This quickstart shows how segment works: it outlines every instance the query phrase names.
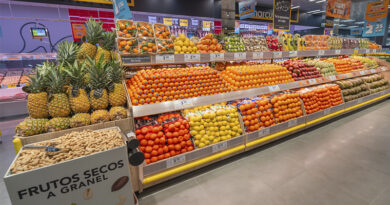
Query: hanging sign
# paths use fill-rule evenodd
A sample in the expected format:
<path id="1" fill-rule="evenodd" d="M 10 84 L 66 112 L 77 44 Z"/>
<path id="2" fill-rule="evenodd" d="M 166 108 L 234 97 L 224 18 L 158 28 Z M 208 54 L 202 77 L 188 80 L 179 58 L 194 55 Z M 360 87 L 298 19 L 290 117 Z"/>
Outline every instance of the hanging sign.
<path id="1" fill-rule="evenodd" d="M 168 25 L 172 25 L 172 18 L 163 18 L 163 24 Z"/>
<path id="2" fill-rule="evenodd" d="M 256 5 L 256 1 L 255 0 L 252 0 L 248 1 L 243 1 L 238 3 L 239 9 L 239 15 L 240 19 L 244 19 L 255 16 L 256 14 L 256 8 L 255 10 Z"/>
<path id="3" fill-rule="evenodd" d="M 350 31 L 350 35 L 358 36 L 362 34 L 363 30 L 362 28 L 352 28 Z"/>
<path id="4" fill-rule="evenodd" d="M 192 26 L 198 26 L 199 24 L 199 20 L 195 19 L 191 19 L 191 22 Z"/>
<path id="5" fill-rule="evenodd" d="M 132 19 L 132 17 L 133 17 L 128 5 L 127 0 L 113 0 L 113 6 L 114 14 L 116 19 Z"/>
<path id="6" fill-rule="evenodd" d="M 366 8 L 365 19 L 365 24 L 363 28 L 363 37 L 383 36 L 385 32 L 386 20 L 387 20 L 388 6 L 389 0 L 381 0 L 383 1 L 379 1 L 368 3 Z"/>
<path id="7" fill-rule="evenodd" d="M 157 17 L 155 16 L 148 16 L 148 19 L 149 23 L 154 24 L 152 23 L 157 23 Z"/>
<path id="8" fill-rule="evenodd" d="M 206 28 L 210 28 L 211 24 L 211 22 L 209 21 L 203 21 L 203 27 Z"/>
<path id="9" fill-rule="evenodd" d="M 273 30 L 278 31 L 289 31 L 290 29 L 291 8 L 291 6 L 292 0 L 274 0 L 273 25 Z"/>
<path id="10" fill-rule="evenodd" d="M 187 27 L 188 25 L 188 20 L 186 19 L 180 19 L 180 23 L 179 21 L 180 25 L 181 26 Z"/>
<path id="11" fill-rule="evenodd" d="M 348 19 L 350 18 L 351 0 L 327 0 L 326 16 L 331 17 L 339 18 Z"/>

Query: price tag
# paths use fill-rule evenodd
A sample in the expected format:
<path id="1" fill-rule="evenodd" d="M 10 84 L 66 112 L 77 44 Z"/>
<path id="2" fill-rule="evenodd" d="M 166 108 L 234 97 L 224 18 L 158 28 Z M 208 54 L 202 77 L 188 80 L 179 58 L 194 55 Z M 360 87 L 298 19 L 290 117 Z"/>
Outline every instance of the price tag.
<path id="1" fill-rule="evenodd" d="M 319 56 L 321 56 L 325 54 L 325 50 L 319 50 L 318 53 Z"/>
<path id="2" fill-rule="evenodd" d="M 180 19 L 179 22 L 180 26 L 182 26 L 187 27 L 188 25 L 188 20 L 186 19 Z"/>
<path id="3" fill-rule="evenodd" d="M 203 21 L 203 27 L 208 28 L 212 27 L 211 26 L 211 22 L 209 21 Z"/>
<path id="4" fill-rule="evenodd" d="M 210 56 L 210 61 L 223 61 L 224 59 L 224 53 L 211 53 Z"/>
<path id="5" fill-rule="evenodd" d="M 234 53 L 234 59 L 237 60 L 241 60 L 246 59 L 246 53 L 244 52 L 237 52 L 239 53 Z"/>
<path id="6" fill-rule="evenodd" d="M 373 73 L 371 74 L 376 73 L 376 69 L 370 69 L 370 72 Z"/>
<path id="7" fill-rule="evenodd" d="M 174 108 L 177 109 L 182 109 L 190 107 L 194 106 L 193 105 L 192 99 L 184 99 L 182 100 L 174 101 Z"/>
<path id="8" fill-rule="evenodd" d="M 265 128 L 258 131 L 258 137 L 261 137 L 266 136 L 270 134 L 270 129 L 269 128 Z"/>
<path id="9" fill-rule="evenodd" d="M 184 61 L 187 62 L 199 62 L 200 60 L 200 54 L 184 54 Z"/>
<path id="10" fill-rule="evenodd" d="M 172 25 L 172 18 L 163 18 L 163 24 L 168 25 Z"/>
<path id="11" fill-rule="evenodd" d="M 372 53 L 376 53 L 378 51 L 376 49 L 372 49 Z"/>
<path id="12" fill-rule="evenodd" d="M 186 162 L 186 158 L 185 155 L 181 155 L 181 156 L 174 157 L 172 158 L 168 158 L 166 162 L 166 167 L 169 168 L 182 164 Z"/>
<path id="13" fill-rule="evenodd" d="M 297 119 L 291 119 L 293 120 L 289 120 L 288 123 L 288 127 L 292 127 L 297 125 L 298 121 L 297 123 Z"/>
<path id="14" fill-rule="evenodd" d="M 363 102 L 363 98 L 359 98 L 357 101 L 358 105 L 359 104 Z"/>
<path id="15" fill-rule="evenodd" d="M 225 141 L 220 143 L 219 143 L 212 146 L 212 153 L 215 153 L 220 151 L 223 150 L 227 149 L 227 142 Z"/>
<path id="16" fill-rule="evenodd" d="M 278 85 L 271 85 L 273 86 L 268 86 L 269 91 L 271 92 L 275 92 L 280 91 L 280 89 Z"/>
<path id="17" fill-rule="evenodd" d="M 363 70 L 358 72 L 361 74 L 359 75 L 365 75 L 365 71 Z"/>
<path id="18" fill-rule="evenodd" d="M 317 83 L 316 79 L 309 79 L 308 81 L 310 85 L 317 84 Z"/>
<path id="19" fill-rule="evenodd" d="M 354 76 L 353 73 L 348 73 L 346 74 L 347 78 L 350 78 Z"/>
<path id="20" fill-rule="evenodd" d="M 289 57 L 297 57 L 297 51 L 289 51 Z"/>
<path id="21" fill-rule="evenodd" d="M 148 16 L 148 19 L 149 23 L 157 23 L 157 17 L 155 16 Z"/>
<path id="22" fill-rule="evenodd" d="M 273 58 L 282 58 L 282 52 L 274 52 L 273 54 Z"/>
<path id="23" fill-rule="evenodd" d="M 324 111 L 324 115 L 329 115 L 330 113 L 330 109 L 325 109 Z"/>
<path id="24" fill-rule="evenodd" d="M 328 76 L 328 79 L 331 81 L 333 81 L 337 80 L 336 76 L 334 75 L 330 76 Z"/>
<path id="25" fill-rule="evenodd" d="M 338 55 L 341 53 L 341 50 L 335 50 L 335 54 Z"/>
<path id="26" fill-rule="evenodd" d="M 370 49 L 366 49 L 365 52 L 365 53 L 369 54 L 367 53 L 370 53 Z"/>
<path id="27" fill-rule="evenodd" d="M 174 55 L 156 55 L 156 62 L 159 63 L 174 63 L 175 59 Z"/>
<path id="28" fill-rule="evenodd" d="M 10 84 L 9 83 L 8 88 L 13 88 L 17 86 L 16 84 Z"/>
<path id="29" fill-rule="evenodd" d="M 360 49 L 354 49 L 354 54 L 358 54 L 359 50 Z"/>
<path id="30" fill-rule="evenodd" d="M 263 52 L 253 52 L 253 59 L 263 59 Z"/>

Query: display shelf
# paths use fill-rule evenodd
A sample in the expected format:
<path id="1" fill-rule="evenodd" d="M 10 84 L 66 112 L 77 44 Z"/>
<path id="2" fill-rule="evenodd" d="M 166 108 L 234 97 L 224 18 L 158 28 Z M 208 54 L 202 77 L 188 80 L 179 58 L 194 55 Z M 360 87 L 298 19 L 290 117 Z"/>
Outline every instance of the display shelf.
<path id="1" fill-rule="evenodd" d="M 240 99 L 248 97 L 253 97 L 259 95 L 280 91 L 305 87 L 318 84 L 327 83 L 339 80 L 357 77 L 385 71 L 388 69 L 384 67 L 378 67 L 380 68 L 352 72 L 352 73 L 341 74 L 337 75 L 318 78 L 293 82 L 282 84 L 250 89 L 212 95 L 185 99 L 144 105 L 132 106 L 133 112 L 133 117 L 138 117 L 162 113 L 168 112 L 200 106 L 217 103 Z"/>
<path id="2" fill-rule="evenodd" d="M 321 50 L 299 51 L 287 51 L 265 52 L 250 52 L 228 53 L 204 53 L 182 54 L 167 54 L 144 56 L 137 56 L 124 54 L 120 55 L 124 66 L 160 65 L 163 64 L 174 64 L 197 63 L 214 62 L 231 61 L 254 60 L 267 60 L 284 58 L 299 57 L 309 57 L 332 56 L 342 55 L 361 54 L 367 54 L 381 52 L 381 49 L 342 49 L 338 50 Z"/>
<path id="3" fill-rule="evenodd" d="M 183 162 L 177 166 L 170 169 L 160 169 L 160 172 L 156 172 L 148 177 L 144 172 L 144 177 L 141 177 L 143 186 L 149 186 L 154 183 L 161 182 L 178 175 L 186 173 L 206 165 L 216 160 L 239 153 L 242 149 L 249 150 L 261 145 L 271 142 L 299 131 L 344 114 L 351 110 L 357 109 L 364 106 L 377 102 L 386 98 L 390 97 L 390 89 L 383 91 L 366 96 L 355 101 L 360 103 L 354 105 L 345 103 L 298 118 L 250 133 L 242 135 L 245 141 L 244 145 L 239 145 L 232 148 L 227 147 L 225 150 L 215 154 L 209 151 L 207 153 L 206 157 L 198 159 L 188 163 Z M 205 149 L 212 150 L 212 145 L 198 150 L 200 152 L 206 152 Z M 150 167 L 154 166 L 153 164 L 145 166 L 144 171 Z M 164 166 L 160 165 L 160 167 L 166 167 L 167 162 L 161 162 Z M 185 154 L 188 156 L 191 152 Z M 196 149 L 192 152 L 196 152 Z"/>

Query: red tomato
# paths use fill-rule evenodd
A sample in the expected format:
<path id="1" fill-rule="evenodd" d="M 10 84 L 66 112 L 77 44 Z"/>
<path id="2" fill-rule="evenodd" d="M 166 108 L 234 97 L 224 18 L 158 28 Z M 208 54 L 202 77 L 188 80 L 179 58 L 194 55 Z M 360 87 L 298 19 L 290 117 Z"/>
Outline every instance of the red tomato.
<path id="1" fill-rule="evenodd" d="M 186 147 L 186 142 L 184 141 L 182 141 L 181 140 L 180 145 L 182 148 Z"/>
<path id="2" fill-rule="evenodd" d="M 141 140 L 145 138 L 145 136 L 141 134 L 139 134 L 136 136 L 138 140 Z"/>
<path id="3" fill-rule="evenodd" d="M 187 146 L 192 146 L 192 141 L 191 140 L 187 140 L 186 143 Z"/>
<path id="4" fill-rule="evenodd" d="M 168 145 L 169 145 L 173 144 L 173 140 L 169 138 L 167 140 Z"/>
<path id="5" fill-rule="evenodd" d="M 142 146 L 146 146 L 148 143 L 148 142 L 146 139 L 142 139 L 140 142 L 140 143 Z"/>

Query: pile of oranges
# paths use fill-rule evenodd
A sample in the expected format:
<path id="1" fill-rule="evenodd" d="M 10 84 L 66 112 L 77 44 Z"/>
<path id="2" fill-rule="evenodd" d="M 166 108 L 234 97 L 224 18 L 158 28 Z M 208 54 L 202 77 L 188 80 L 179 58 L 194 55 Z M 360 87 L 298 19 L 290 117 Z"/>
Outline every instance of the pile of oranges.
<path id="1" fill-rule="evenodd" d="M 337 73 L 340 74 L 353 72 L 353 67 L 350 63 L 350 62 L 345 59 L 335 58 L 329 58 L 331 59 L 326 59 L 325 61 L 333 63 L 335 67 Z"/>
<path id="2" fill-rule="evenodd" d="M 163 132 L 163 126 L 159 124 L 155 124 L 157 125 L 148 125 L 141 127 L 138 129 L 136 129 L 136 136 L 140 143 L 139 149 L 144 153 L 146 163 L 149 164 L 149 163 L 164 159 L 170 157 L 168 153 L 169 149 L 165 142 L 166 141 L 165 136 Z"/>
<path id="3" fill-rule="evenodd" d="M 310 114 L 316 112 L 320 110 L 318 102 L 318 98 L 314 89 L 309 88 L 305 88 L 305 89 L 299 91 L 300 97 L 302 100 L 303 101 L 306 113 L 306 114 Z"/>
<path id="4" fill-rule="evenodd" d="M 224 79 L 233 90 L 241 90 L 260 87 L 290 82 L 294 81 L 291 76 L 288 70 L 282 66 L 275 64 L 258 64 L 256 65 L 248 65 L 232 66 L 228 66 L 221 74 Z"/>
<path id="5" fill-rule="evenodd" d="M 230 90 L 219 74 L 214 70 L 209 67 L 193 67 L 189 68 L 169 68 L 149 70 L 142 70 L 136 73 L 137 74 L 127 81 L 127 88 L 133 105 L 139 105 L 163 102 L 207 95 L 211 95 L 230 91 Z"/>
<path id="6" fill-rule="evenodd" d="M 155 37 L 159 39 L 169 39 L 171 38 L 171 34 L 169 30 L 168 26 L 161 24 L 154 24 Z"/>
<path id="7" fill-rule="evenodd" d="M 173 156 L 190 151 L 192 151 L 194 148 L 193 144 L 191 140 L 191 136 L 189 132 L 189 125 L 186 119 L 182 118 L 172 118 L 164 122 L 164 132 L 167 139 L 167 143 L 169 152 L 166 156 Z"/>
<path id="8" fill-rule="evenodd" d="M 122 37 L 129 38 L 134 37 L 136 36 L 137 30 L 136 26 L 133 21 L 125 20 L 117 20 L 116 23 L 116 32 L 118 37 Z"/>
<path id="9" fill-rule="evenodd" d="M 332 106 L 335 106 L 343 103 L 343 101 L 340 86 L 336 84 L 327 84 L 323 85 L 325 88 L 326 86 L 330 93 L 330 99 Z"/>
<path id="10" fill-rule="evenodd" d="M 153 38 L 154 36 L 154 32 L 152 27 L 151 24 L 150 24 L 146 22 L 137 22 L 137 33 L 139 38 L 146 37 Z"/>
<path id="11" fill-rule="evenodd" d="M 275 124 L 275 122 L 272 111 L 272 106 L 269 101 L 269 99 L 265 97 L 257 97 L 249 100 L 245 100 L 237 104 L 238 109 L 242 116 L 246 131 L 251 132 L 258 130 L 262 127 L 267 127 L 271 126 Z"/>
<path id="12" fill-rule="evenodd" d="M 326 109 L 339 104 L 343 103 L 342 97 L 341 95 L 341 91 L 338 85 L 334 84 L 327 84 L 323 85 L 310 88 L 306 88 L 302 90 L 299 91 L 301 99 L 302 99 L 305 108 L 306 114 L 310 114 L 318 111 Z"/>
<path id="13" fill-rule="evenodd" d="M 303 112 L 301 106 L 301 102 L 299 98 L 299 94 L 294 92 L 288 92 L 290 93 L 285 93 L 277 94 L 272 96 L 270 101 L 272 105 L 275 119 L 276 119 L 278 123 L 284 122 L 301 116 L 303 115 Z"/>
<path id="14" fill-rule="evenodd" d="M 214 38 L 213 34 L 208 34 L 202 38 L 197 44 L 197 51 L 199 51 L 201 53 L 222 53 L 226 52 L 223 50 L 222 44 L 218 43 L 218 39 Z"/>

